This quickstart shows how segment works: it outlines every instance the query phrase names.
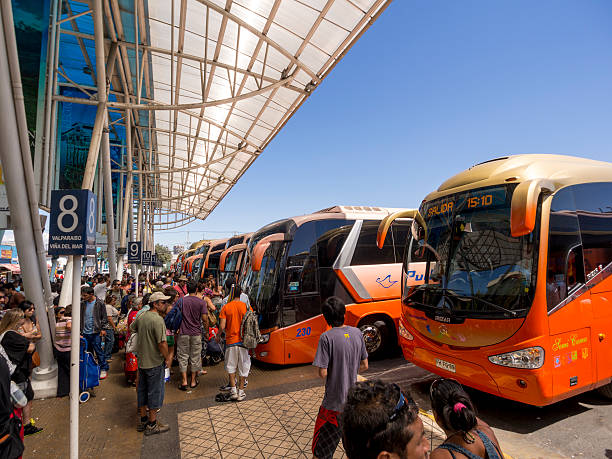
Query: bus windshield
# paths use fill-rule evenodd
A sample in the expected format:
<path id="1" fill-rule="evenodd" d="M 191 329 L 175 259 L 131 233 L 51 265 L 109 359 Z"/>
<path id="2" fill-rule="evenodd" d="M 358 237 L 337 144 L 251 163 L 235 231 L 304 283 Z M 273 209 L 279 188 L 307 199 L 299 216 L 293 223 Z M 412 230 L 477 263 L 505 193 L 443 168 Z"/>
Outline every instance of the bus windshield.
<path id="1" fill-rule="evenodd" d="M 267 329 L 278 325 L 279 297 L 278 289 L 280 273 L 280 264 L 286 243 L 280 243 L 276 242 L 270 244 L 263 257 L 260 272 L 253 271 L 249 263 L 246 269 L 241 285 L 242 291 L 248 295 L 250 303 L 256 309 L 259 316 L 259 327 L 262 329 Z"/>
<path id="2" fill-rule="evenodd" d="M 452 195 L 422 204 L 420 211 L 427 225 L 427 235 L 425 240 L 425 230 L 415 222 L 405 252 L 403 302 L 409 306 L 437 316 L 441 315 L 451 322 L 468 318 L 512 318 L 523 317 L 527 314 L 535 289 L 535 277 L 537 257 L 537 240 L 538 228 L 528 235 L 512 238 L 510 228 L 511 199 L 514 185 L 478 189 Z"/>

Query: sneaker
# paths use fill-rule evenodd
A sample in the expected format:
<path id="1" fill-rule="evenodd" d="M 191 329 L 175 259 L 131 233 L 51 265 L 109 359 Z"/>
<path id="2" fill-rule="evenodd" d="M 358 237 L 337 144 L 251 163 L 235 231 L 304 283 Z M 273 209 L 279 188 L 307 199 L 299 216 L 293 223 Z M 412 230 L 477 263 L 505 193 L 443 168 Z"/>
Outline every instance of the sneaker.
<path id="1" fill-rule="evenodd" d="M 163 424 L 158 421 L 152 426 L 148 424 L 147 424 L 145 429 L 144 434 L 148 436 L 151 435 L 162 433 L 169 431 L 169 425 Z"/>
<path id="2" fill-rule="evenodd" d="M 245 389 L 248 385 L 248 379 L 245 379 L 244 386 Z"/>
<path id="3" fill-rule="evenodd" d="M 106 379 L 107 377 L 107 371 L 103 370 L 101 370 L 100 374 L 100 378 L 98 379 Z"/>
<path id="4" fill-rule="evenodd" d="M 32 420 L 30 423 L 24 426 L 24 436 L 27 436 L 32 435 L 38 433 L 43 430 L 43 428 L 37 427 L 34 424 Z"/>
<path id="5" fill-rule="evenodd" d="M 246 392 L 245 394 L 244 390 L 239 390 L 239 391 L 237 395 L 236 401 L 242 401 L 246 399 Z"/>
<path id="6" fill-rule="evenodd" d="M 145 431 L 148 421 L 148 419 L 144 421 L 139 420 L 136 428 L 137 432 L 141 432 Z"/>
<path id="7" fill-rule="evenodd" d="M 235 387 L 234 386 L 231 390 L 230 400 L 237 401 L 239 397 L 238 398 L 238 393 Z"/>
<path id="8" fill-rule="evenodd" d="M 227 392 L 231 391 L 232 387 L 228 382 L 228 384 L 220 386 L 219 389 L 220 391 Z"/>

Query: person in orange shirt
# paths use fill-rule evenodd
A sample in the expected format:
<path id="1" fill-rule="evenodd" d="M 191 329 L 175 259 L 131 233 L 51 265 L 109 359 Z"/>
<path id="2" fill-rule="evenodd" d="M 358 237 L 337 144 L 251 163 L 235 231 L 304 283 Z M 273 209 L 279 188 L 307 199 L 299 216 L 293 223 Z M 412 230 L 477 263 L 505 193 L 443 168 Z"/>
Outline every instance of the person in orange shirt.
<path id="1" fill-rule="evenodd" d="M 247 311 L 247 307 L 245 303 L 240 300 L 241 288 L 237 285 L 233 285 L 233 294 L 230 300 L 222 309 L 219 316 L 220 321 L 219 326 L 220 332 L 225 332 L 226 349 L 225 352 L 225 369 L 229 375 L 230 383 L 230 400 L 243 401 L 247 396 L 244 391 L 245 381 L 249 374 L 251 362 L 248 349 L 243 346 L 240 331 L 242 320 Z M 238 390 L 236 387 L 236 372 L 238 372 L 239 378 Z"/>

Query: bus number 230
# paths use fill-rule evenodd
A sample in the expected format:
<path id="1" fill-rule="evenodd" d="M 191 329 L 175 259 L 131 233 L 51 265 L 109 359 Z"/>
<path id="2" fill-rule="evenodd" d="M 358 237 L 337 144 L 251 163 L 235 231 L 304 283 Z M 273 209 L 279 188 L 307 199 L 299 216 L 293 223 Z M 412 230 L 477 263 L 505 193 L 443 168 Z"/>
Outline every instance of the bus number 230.
<path id="1" fill-rule="evenodd" d="M 311 327 L 306 327 L 308 328 L 301 328 L 297 329 L 297 333 L 296 337 L 302 337 L 309 336 L 311 333 Z"/>

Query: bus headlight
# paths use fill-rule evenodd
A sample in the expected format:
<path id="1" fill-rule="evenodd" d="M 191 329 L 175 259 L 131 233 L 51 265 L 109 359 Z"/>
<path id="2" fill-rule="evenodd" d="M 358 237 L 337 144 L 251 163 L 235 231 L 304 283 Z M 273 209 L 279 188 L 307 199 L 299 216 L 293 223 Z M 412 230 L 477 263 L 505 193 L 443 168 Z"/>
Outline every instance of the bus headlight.
<path id="1" fill-rule="evenodd" d="M 488 358 L 490 362 L 502 366 L 514 368 L 531 369 L 541 368 L 544 363 L 545 352 L 543 348 L 538 346 L 528 348 L 497 355 L 489 356 Z"/>
<path id="2" fill-rule="evenodd" d="M 260 344 L 264 344 L 268 342 L 270 338 L 270 334 L 268 333 L 264 334 L 262 334 L 259 341 Z"/>
<path id="3" fill-rule="evenodd" d="M 400 319 L 398 327 L 399 335 L 405 339 L 412 341 L 414 338 L 412 334 L 408 331 L 402 323 Z"/>

